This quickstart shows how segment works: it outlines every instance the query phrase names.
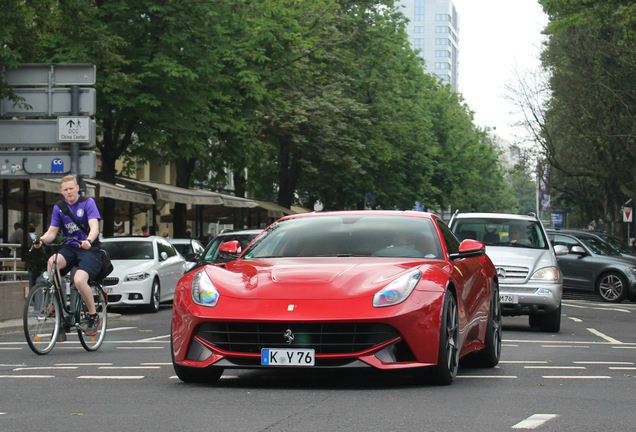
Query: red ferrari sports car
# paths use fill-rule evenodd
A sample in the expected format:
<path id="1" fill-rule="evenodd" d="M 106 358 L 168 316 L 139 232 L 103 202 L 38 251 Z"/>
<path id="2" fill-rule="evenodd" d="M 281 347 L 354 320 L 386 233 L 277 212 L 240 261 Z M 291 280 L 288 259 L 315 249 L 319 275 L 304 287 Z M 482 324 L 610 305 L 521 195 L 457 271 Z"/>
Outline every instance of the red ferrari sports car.
<path id="1" fill-rule="evenodd" d="M 501 351 L 501 318 L 496 272 L 481 242 L 467 239 L 460 243 L 441 219 L 432 214 L 409 211 L 346 211 L 302 214 L 284 217 L 271 225 L 241 253 L 237 242 L 225 242 L 220 248 L 227 253 L 237 253 L 238 259 L 224 264 L 207 266 L 183 276 L 177 285 L 173 304 L 172 341 L 173 365 L 177 375 L 183 382 L 216 382 L 226 368 L 348 368 L 409 369 L 417 382 L 452 383 L 456 376 L 460 358 L 469 354 L 475 364 L 487 367 L 497 366 Z"/>

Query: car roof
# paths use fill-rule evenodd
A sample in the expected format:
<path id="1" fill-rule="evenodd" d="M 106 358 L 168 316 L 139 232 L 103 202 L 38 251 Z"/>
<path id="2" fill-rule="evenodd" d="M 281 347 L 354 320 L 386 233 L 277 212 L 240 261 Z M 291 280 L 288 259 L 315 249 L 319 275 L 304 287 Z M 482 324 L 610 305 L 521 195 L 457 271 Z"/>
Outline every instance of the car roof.
<path id="1" fill-rule="evenodd" d="M 162 238 L 164 238 L 160 236 L 119 236 L 115 237 L 112 237 L 104 238 L 99 241 L 104 242 L 108 242 L 125 240 L 126 241 L 141 241 L 154 240 Z"/>
<path id="2" fill-rule="evenodd" d="M 192 241 L 199 242 L 200 244 L 199 240 L 195 239 L 180 238 L 174 239 L 176 238 L 170 238 L 172 239 L 167 239 L 170 243 L 175 244 L 184 244 L 189 243 Z"/>
<path id="3" fill-rule="evenodd" d="M 279 220 L 285 220 L 301 218 L 311 218 L 333 216 L 342 216 L 346 215 L 357 216 L 355 215 L 363 216 L 367 216 L 371 215 L 376 216 L 389 216 L 412 217 L 416 217 L 430 219 L 437 218 L 441 220 L 440 218 L 432 213 L 422 212 L 410 210 L 346 210 L 344 211 L 314 212 L 294 214 L 285 216 Z"/>
<path id="4" fill-rule="evenodd" d="M 539 220 L 533 215 L 505 214 L 507 213 L 458 213 L 453 217 L 456 219 L 478 218 L 491 219 L 508 219 L 515 220 L 534 221 Z"/>

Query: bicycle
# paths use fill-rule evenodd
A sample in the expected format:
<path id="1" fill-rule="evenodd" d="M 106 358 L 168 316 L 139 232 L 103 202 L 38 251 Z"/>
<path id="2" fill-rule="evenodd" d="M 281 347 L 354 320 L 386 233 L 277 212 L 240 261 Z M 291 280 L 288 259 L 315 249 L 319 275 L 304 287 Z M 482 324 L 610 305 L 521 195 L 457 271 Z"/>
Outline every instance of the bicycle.
<path id="1" fill-rule="evenodd" d="M 55 255 L 50 272 L 45 271 L 31 290 L 26 300 L 23 316 L 24 333 L 29 346 L 34 353 L 41 355 L 49 353 L 59 339 L 66 340 L 66 334 L 76 329 L 82 346 L 88 351 L 96 351 L 103 343 L 107 326 L 107 297 L 99 281 L 88 280 L 93 294 L 96 311 L 99 315 L 102 324 L 96 335 L 90 336 L 85 335 L 89 317 L 88 309 L 73 281 L 75 267 L 69 272 L 71 276 L 69 281 L 70 295 L 67 296 L 66 289 L 63 285 L 57 269 L 57 255 L 60 249 L 68 240 L 80 241 L 70 238 L 62 238 L 62 243 L 41 244 L 54 251 L 47 256 Z M 64 331 L 62 336 L 60 330 Z"/>

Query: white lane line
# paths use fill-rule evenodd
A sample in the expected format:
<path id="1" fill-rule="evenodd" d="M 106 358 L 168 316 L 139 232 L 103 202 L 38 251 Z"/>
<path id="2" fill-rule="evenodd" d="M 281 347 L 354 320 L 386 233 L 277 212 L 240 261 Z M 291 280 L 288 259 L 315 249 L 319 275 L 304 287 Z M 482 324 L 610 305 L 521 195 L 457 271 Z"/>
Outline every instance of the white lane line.
<path id="1" fill-rule="evenodd" d="M 573 361 L 574 364 L 585 364 L 606 365 L 634 365 L 634 362 L 621 362 L 601 361 Z"/>
<path id="2" fill-rule="evenodd" d="M 168 335 L 157 336 L 155 337 L 143 339 L 138 342 L 148 342 L 155 341 L 159 339 L 163 339 L 168 338 L 170 337 L 169 333 Z"/>
<path id="3" fill-rule="evenodd" d="M 525 369 L 565 369 L 582 370 L 586 369 L 585 367 L 581 366 L 524 366 Z"/>
<path id="4" fill-rule="evenodd" d="M 8 413 L 4 412 L 0 412 L 0 415 L 5 415 Z"/>
<path id="5" fill-rule="evenodd" d="M 618 341 L 618 340 L 606 335 L 595 329 L 591 328 L 587 328 L 588 331 L 602 338 L 611 343 L 616 344 L 622 344 L 622 342 Z"/>
<path id="6" fill-rule="evenodd" d="M 573 304 L 569 304 L 565 302 L 562 302 L 562 305 L 570 307 L 584 309 L 588 309 L 588 307 L 586 306 L 577 305 Z"/>
<path id="7" fill-rule="evenodd" d="M 494 375 L 457 375 L 457 378 L 475 378 L 479 379 L 483 378 L 490 379 L 516 379 L 519 377 L 515 376 L 506 376 L 502 375 L 498 376 Z"/>
<path id="8" fill-rule="evenodd" d="M 20 350 L 23 348 L 19 347 L 4 347 L 0 348 L 0 350 Z"/>
<path id="9" fill-rule="evenodd" d="M 535 429 L 548 421 L 559 416 L 556 414 L 535 414 L 511 427 L 514 429 Z"/>
<path id="10" fill-rule="evenodd" d="M 501 363 L 514 364 L 544 364 L 549 362 L 545 360 L 543 361 L 499 361 L 500 365 Z"/>
<path id="11" fill-rule="evenodd" d="M 24 367 L 27 365 L 25 364 L 0 364 L 0 367 Z"/>
<path id="12" fill-rule="evenodd" d="M 63 366 L 54 366 L 52 367 L 22 367 L 13 369 L 13 371 L 35 370 L 62 370 L 73 369 L 77 369 L 77 367 L 75 367 L 69 366 L 71 367 Z"/>
<path id="13" fill-rule="evenodd" d="M 170 376 L 169 379 L 178 379 L 178 376 L 174 375 L 176 376 Z"/>
<path id="14" fill-rule="evenodd" d="M 630 313 L 632 312 L 626 309 L 616 308 L 607 307 L 609 308 L 595 307 L 591 307 L 591 309 L 606 311 L 617 311 L 626 313 Z"/>
<path id="15" fill-rule="evenodd" d="M 542 378 L 547 379 L 611 379 L 611 377 L 609 376 L 564 376 L 566 375 L 559 376 L 556 375 L 552 376 L 542 376 Z"/>
<path id="16" fill-rule="evenodd" d="M 97 369 L 111 370 L 118 369 L 124 370 L 145 369 L 160 369 L 160 366 L 123 366 L 119 367 L 113 366 L 102 366 L 104 367 L 100 367 Z"/>
<path id="17" fill-rule="evenodd" d="M 171 366 L 174 364 L 172 363 L 141 363 L 142 366 Z"/>
<path id="18" fill-rule="evenodd" d="M 582 323 L 580 322 L 584 322 L 580 319 L 575 317 L 567 317 L 570 319 L 575 322 Z"/>
<path id="19" fill-rule="evenodd" d="M 610 370 L 636 370 L 636 367 L 609 367 Z"/>
<path id="20" fill-rule="evenodd" d="M 0 378 L 36 378 L 34 379 L 43 378 L 54 378 L 54 376 L 50 375 L 0 375 Z"/>
<path id="21" fill-rule="evenodd" d="M 124 330 L 136 329 L 138 327 L 118 327 L 116 328 L 107 328 L 106 332 L 112 332 Z"/>
<path id="22" fill-rule="evenodd" d="M 502 346 L 509 347 L 518 347 L 518 345 L 516 344 L 503 344 L 502 342 Z"/>
<path id="23" fill-rule="evenodd" d="M 636 346 L 614 346 L 611 348 L 622 349 L 636 349 Z"/>
<path id="24" fill-rule="evenodd" d="M 64 363 L 60 364 L 55 364 L 55 366 L 109 366 L 113 364 L 111 363 Z"/>
<path id="25" fill-rule="evenodd" d="M 589 348 L 589 346 L 581 345 L 541 345 L 542 348 Z"/>
<path id="26" fill-rule="evenodd" d="M 116 379 L 129 380 L 138 379 L 142 379 L 145 377 L 143 376 L 79 376 L 76 378 L 81 379 L 103 379 L 101 380 L 111 379 L 115 380 Z"/>
<path id="27" fill-rule="evenodd" d="M 165 347 L 115 347 L 118 349 L 162 349 Z"/>

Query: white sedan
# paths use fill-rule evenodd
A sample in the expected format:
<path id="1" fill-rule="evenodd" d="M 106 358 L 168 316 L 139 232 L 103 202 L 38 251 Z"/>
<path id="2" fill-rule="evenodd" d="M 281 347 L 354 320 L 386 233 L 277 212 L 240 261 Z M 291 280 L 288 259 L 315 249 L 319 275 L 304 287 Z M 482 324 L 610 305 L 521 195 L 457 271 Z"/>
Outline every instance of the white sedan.
<path id="1" fill-rule="evenodd" d="M 109 254 L 115 270 L 103 281 L 103 287 L 108 296 L 108 303 L 113 306 L 126 305 L 133 305 L 141 307 L 149 312 L 157 312 L 161 302 L 172 301 L 177 282 L 184 274 L 186 267 L 186 261 L 169 242 L 160 236 L 136 236 L 102 239 L 102 246 Z"/>

